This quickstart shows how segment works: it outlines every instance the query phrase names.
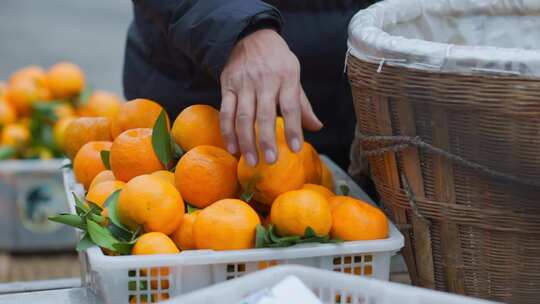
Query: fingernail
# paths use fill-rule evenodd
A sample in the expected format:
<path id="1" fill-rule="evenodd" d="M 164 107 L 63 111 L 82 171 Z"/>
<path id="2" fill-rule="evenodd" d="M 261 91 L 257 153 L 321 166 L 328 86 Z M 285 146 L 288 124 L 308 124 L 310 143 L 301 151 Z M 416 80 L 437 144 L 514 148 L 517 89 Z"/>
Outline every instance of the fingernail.
<path id="1" fill-rule="evenodd" d="M 291 148 L 294 152 L 298 152 L 302 149 L 301 148 L 300 142 L 298 138 L 293 138 L 291 141 Z"/>
<path id="2" fill-rule="evenodd" d="M 228 144 L 227 149 L 228 150 L 230 154 L 235 154 L 237 153 L 236 146 L 237 145 L 232 144 Z"/>
<path id="3" fill-rule="evenodd" d="M 270 149 L 269 149 L 265 151 L 265 158 L 266 162 L 271 164 L 275 162 L 276 160 L 276 156 L 274 151 Z"/>
<path id="4" fill-rule="evenodd" d="M 247 153 L 245 157 L 246 157 L 246 160 L 248 164 L 249 165 L 253 167 L 254 166 L 256 166 L 257 162 L 257 160 L 254 154 L 250 153 Z"/>

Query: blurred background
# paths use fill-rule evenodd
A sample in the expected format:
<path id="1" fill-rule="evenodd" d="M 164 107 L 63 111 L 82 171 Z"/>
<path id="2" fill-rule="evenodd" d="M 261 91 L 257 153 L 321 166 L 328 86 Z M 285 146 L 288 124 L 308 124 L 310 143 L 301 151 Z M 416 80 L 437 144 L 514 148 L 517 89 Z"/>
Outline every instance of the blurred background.
<path id="1" fill-rule="evenodd" d="M 85 71 L 87 82 L 91 87 L 111 91 L 123 97 L 121 80 L 126 32 L 132 17 L 131 1 L 117 0 L 0 0 L 0 81 L 6 81 L 11 73 L 22 67 L 30 65 L 39 65 L 46 68 L 59 61 L 69 61 L 77 64 Z M 33 231 L 16 219 L 20 214 L 20 210 L 12 203 L 16 200 L 9 192 L 10 185 L 7 183 L 0 187 L 0 222 L 4 222 L 0 227 L 0 282 L 38 280 L 54 278 L 77 277 L 79 273 L 79 265 L 74 248 L 74 234 L 70 231 L 54 229 L 37 229 Z"/>
<path id="2" fill-rule="evenodd" d="M 86 74 L 88 81 L 93 87 L 112 91 L 122 96 L 121 76 L 125 42 L 127 28 L 132 18 L 131 1 L 119 0 L 0 0 L 0 80 L 6 80 L 13 71 L 26 65 L 36 64 L 47 67 L 59 61 L 67 60 L 79 64 Z"/>

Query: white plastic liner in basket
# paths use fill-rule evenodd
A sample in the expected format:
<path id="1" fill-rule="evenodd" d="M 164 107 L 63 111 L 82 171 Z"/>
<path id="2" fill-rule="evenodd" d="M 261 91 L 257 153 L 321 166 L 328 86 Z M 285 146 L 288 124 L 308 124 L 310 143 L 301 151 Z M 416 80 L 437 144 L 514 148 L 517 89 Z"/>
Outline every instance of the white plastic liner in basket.
<path id="1" fill-rule="evenodd" d="M 374 63 L 394 65 L 418 69 L 443 72 L 473 74 L 506 74 L 530 77 L 540 77 L 540 0 L 386 0 L 361 11 L 354 16 L 349 26 L 349 52 L 357 58 Z"/>

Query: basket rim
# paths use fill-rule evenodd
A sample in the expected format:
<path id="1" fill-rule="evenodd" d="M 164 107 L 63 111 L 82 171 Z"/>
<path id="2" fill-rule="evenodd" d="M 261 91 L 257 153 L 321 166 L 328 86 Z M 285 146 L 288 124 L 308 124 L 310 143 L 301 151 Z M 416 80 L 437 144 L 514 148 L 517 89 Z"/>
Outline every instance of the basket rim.
<path id="1" fill-rule="evenodd" d="M 359 11 L 352 19 L 349 25 L 348 53 L 367 62 L 405 67 L 414 69 L 441 72 L 457 72 L 467 74 L 489 74 L 540 77 L 540 49 L 531 50 L 527 49 L 494 47 L 495 46 L 468 46 L 443 43 L 391 35 L 383 30 L 383 26 L 413 19 L 419 16 L 427 9 L 425 3 L 453 10 L 460 8 L 459 13 L 468 14 L 473 14 L 478 11 L 491 9 L 499 12 L 503 9 L 514 8 L 504 13 L 517 13 L 527 9 L 540 13 L 540 6 L 532 1 L 502 7 L 503 3 L 497 1 L 487 4 L 481 1 L 456 0 L 451 9 L 447 0 L 387 0 L 375 4 L 364 10 Z M 471 13 L 463 9 L 464 7 L 472 11 Z"/>

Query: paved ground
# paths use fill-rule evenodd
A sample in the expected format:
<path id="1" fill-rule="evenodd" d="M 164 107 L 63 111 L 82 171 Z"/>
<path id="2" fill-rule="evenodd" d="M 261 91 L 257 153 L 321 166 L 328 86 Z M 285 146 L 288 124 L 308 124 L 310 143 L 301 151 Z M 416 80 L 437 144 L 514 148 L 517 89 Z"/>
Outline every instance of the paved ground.
<path id="1" fill-rule="evenodd" d="M 48 66 L 60 60 L 67 60 L 75 62 L 82 66 L 86 73 L 90 83 L 96 88 L 111 90 L 119 94 L 122 93 L 121 75 L 126 33 L 127 28 L 132 16 L 130 1 L 122 0 L 0 0 L 0 79 L 6 79 L 12 71 L 24 65 L 33 64 Z"/>

